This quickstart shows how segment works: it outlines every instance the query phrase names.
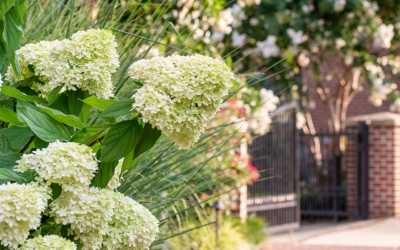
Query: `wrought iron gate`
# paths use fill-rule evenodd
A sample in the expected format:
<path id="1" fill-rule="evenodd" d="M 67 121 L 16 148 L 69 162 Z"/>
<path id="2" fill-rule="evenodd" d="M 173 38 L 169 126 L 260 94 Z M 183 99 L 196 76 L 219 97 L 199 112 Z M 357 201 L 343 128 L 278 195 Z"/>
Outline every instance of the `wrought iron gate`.
<path id="1" fill-rule="evenodd" d="M 252 158 L 253 165 L 259 170 L 260 180 L 248 186 L 247 212 L 251 213 L 255 212 L 259 216 L 265 218 L 269 231 L 274 231 L 299 227 L 300 220 L 299 200 L 298 195 L 299 192 L 298 179 L 299 174 L 297 164 L 297 144 L 298 132 L 296 128 L 296 103 L 287 103 L 281 105 L 271 117 L 273 120 L 270 131 L 266 134 L 255 138 L 249 146 L 249 152 Z"/>
<path id="2" fill-rule="evenodd" d="M 342 218 L 366 219 L 368 215 L 368 127 L 365 123 L 360 123 L 358 129 L 335 134 L 321 133 L 313 135 L 301 134 L 299 142 L 300 182 L 300 202 L 302 219 L 309 219 L 332 218 L 336 221 Z"/>

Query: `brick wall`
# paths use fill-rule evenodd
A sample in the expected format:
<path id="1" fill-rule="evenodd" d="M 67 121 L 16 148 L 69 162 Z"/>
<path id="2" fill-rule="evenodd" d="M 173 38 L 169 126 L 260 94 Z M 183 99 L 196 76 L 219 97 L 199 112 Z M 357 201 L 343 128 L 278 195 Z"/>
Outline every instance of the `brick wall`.
<path id="1" fill-rule="evenodd" d="M 368 114 L 386 111 L 388 111 L 392 102 L 387 100 L 379 107 L 375 107 L 368 99 L 370 95 L 370 88 L 368 83 L 364 82 L 362 85 L 362 89 L 356 94 L 350 103 L 347 112 L 347 117 L 351 117 Z M 316 91 L 316 84 L 312 81 L 310 76 L 306 74 L 303 80 L 303 83 L 308 86 L 308 93 L 310 100 L 315 101 L 315 107 L 311 111 L 312 118 L 317 131 L 327 130 L 327 119 L 322 103 L 318 94 Z M 337 87 L 339 83 L 335 77 L 329 80 L 326 79 L 328 75 L 332 72 L 330 65 L 341 65 L 337 58 L 331 56 L 330 60 L 330 64 L 324 63 L 322 67 L 322 73 L 325 80 L 323 81 L 324 85 L 328 88 L 331 95 L 334 95 Z"/>
<path id="2" fill-rule="evenodd" d="M 384 217 L 395 217 L 400 218 L 400 114 L 391 114 L 387 112 L 383 113 L 360 117 L 354 117 L 349 120 L 346 125 L 348 128 L 356 126 L 356 121 L 368 121 L 372 123 L 369 126 L 369 198 L 369 218 Z M 353 183 L 355 170 L 356 164 L 350 164 L 348 167 L 348 180 L 350 184 Z M 349 153 L 356 153 L 352 149 Z M 351 209 L 352 203 L 349 203 Z"/>

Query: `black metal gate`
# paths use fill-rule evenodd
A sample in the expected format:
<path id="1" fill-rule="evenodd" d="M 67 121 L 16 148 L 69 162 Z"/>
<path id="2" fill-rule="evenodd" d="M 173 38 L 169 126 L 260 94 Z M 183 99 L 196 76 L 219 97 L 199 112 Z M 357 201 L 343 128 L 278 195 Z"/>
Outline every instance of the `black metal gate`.
<path id="1" fill-rule="evenodd" d="M 248 186 L 248 190 L 247 209 L 248 213 L 256 213 L 259 217 L 264 217 L 267 223 L 269 231 L 275 231 L 293 228 L 298 228 L 300 221 L 300 214 L 298 198 L 299 189 L 298 182 L 298 178 L 299 174 L 298 170 L 297 151 L 298 132 L 296 128 L 296 103 L 288 102 L 282 104 L 271 117 L 273 121 L 270 130 L 267 134 L 255 138 L 249 146 L 249 152 L 251 156 L 253 165 L 259 170 L 260 180 Z"/>
<path id="2" fill-rule="evenodd" d="M 300 180 L 300 203 L 302 219 L 311 219 L 332 218 L 336 221 L 342 218 L 364 219 L 368 218 L 368 126 L 364 123 L 360 123 L 359 128 L 352 131 L 350 130 L 336 134 L 320 133 L 313 135 L 301 134 L 299 142 Z"/>

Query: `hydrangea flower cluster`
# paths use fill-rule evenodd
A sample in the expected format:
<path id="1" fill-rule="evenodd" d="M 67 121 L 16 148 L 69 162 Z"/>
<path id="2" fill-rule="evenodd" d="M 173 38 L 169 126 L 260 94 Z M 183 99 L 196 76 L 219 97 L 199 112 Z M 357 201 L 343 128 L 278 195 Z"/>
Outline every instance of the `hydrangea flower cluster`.
<path id="1" fill-rule="evenodd" d="M 116 167 L 114 171 L 114 175 L 113 176 L 109 182 L 107 186 L 107 188 L 111 190 L 115 190 L 117 188 L 121 185 L 120 178 L 122 165 L 123 163 L 123 159 L 121 159 Z"/>
<path id="2" fill-rule="evenodd" d="M 54 235 L 49 235 L 47 236 L 39 236 L 35 238 L 31 239 L 28 239 L 26 243 L 19 248 L 17 249 L 22 250 L 39 250 L 37 249 L 44 250 L 75 250 L 77 249 L 76 245 L 72 242 L 68 240 L 58 236 Z"/>
<path id="3" fill-rule="evenodd" d="M 67 39 L 63 40 L 53 47 L 48 56 L 53 60 L 53 69 L 51 77 L 50 85 L 59 86 L 65 82 L 65 88 L 74 90 L 78 88 L 86 90 L 91 94 L 95 94 L 101 98 L 108 98 L 113 96 L 112 89 L 113 87 L 110 74 L 114 73 L 119 65 L 118 55 L 116 51 L 117 44 L 115 38 L 109 30 L 97 30 L 94 29 L 86 31 L 80 31 L 71 36 L 71 40 Z"/>
<path id="4" fill-rule="evenodd" d="M 21 160 L 17 161 L 16 171 L 23 172 L 30 170 L 34 170 L 39 174 L 38 180 L 45 180 L 48 184 L 52 183 L 56 183 L 62 186 L 63 191 L 69 191 L 75 194 L 86 193 L 91 180 L 94 176 L 94 172 L 98 169 L 98 164 L 95 159 L 95 155 L 90 147 L 72 142 L 62 143 L 64 142 L 55 141 L 57 142 L 50 143 L 47 148 L 37 150 L 30 154 L 23 155 Z"/>
<path id="5" fill-rule="evenodd" d="M 164 135 L 171 141 L 176 143 L 181 148 L 189 148 L 198 140 L 206 125 L 215 115 L 219 108 L 222 102 L 222 98 L 227 95 L 233 78 L 233 74 L 229 67 L 221 61 L 208 57 L 200 55 L 188 56 L 182 56 L 174 55 L 166 58 L 158 57 L 147 60 L 140 60 L 132 64 L 128 70 L 128 74 L 131 78 L 144 80 L 144 86 L 137 91 L 133 96 L 135 100 L 133 106 L 142 116 L 143 121 L 149 122 L 155 127 L 161 130 Z"/>
<path id="6" fill-rule="evenodd" d="M 109 227 L 103 241 L 103 249 L 116 250 L 128 249 L 137 250 L 149 249 L 150 244 L 154 241 L 159 231 L 158 226 L 158 221 L 150 211 L 132 199 L 120 193 L 114 193 L 115 206 L 113 218 L 109 223 Z"/>
<path id="7" fill-rule="evenodd" d="M 43 41 L 36 44 L 28 44 L 21 48 L 17 51 L 21 68 L 21 80 L 34 76 L 37 76 L 31 87 L 35 90 L 39 92 L 42 97 L 47 98 L 51 91 L 58 86 L 65 84 L 61 91 L 81 89 L 87 91 L 91 94 L 95 94 L 101 98 L 108 98 L 113 96 L 112 89 L 111 74 L 114 73 L 119 65 L 118 55 L 116 51 L 117 43 L 116 45 L 115 38 L 109 30 L 99 30 L 94 29 L 86 31 L 80 31 L 72 35 L 71 39 L 65 39 L 61 41 L 53 41 L 51 42 Z M 8 69 L 7 76 L 11 83 L 13 84 L 19 81 L 16 74 L 11 66 Z"/>
<path id="8" fill-rule="evenodd" d="M 8 246 L 13 248 L 17 248 L 19 244 L 23 243 L 28 236 L 31 229 L 36 229 L 40 224 L 40 216 L 47 206 L 47 200 L 51 198 L 50 194 L 52 190 L 45 186 L 41 186 L 36 183 L 24 184 L 21 185 L 16 183 L 8 183 L 6 184 L 0 185 L 0 240 L 4 246 Z"/>
<path id="9" fill-rule="evenodd" d="M 27 79 L 31 77 L 36 77 L 30 87 L 36 91 L 38 91 L 44 96 L 46 95 L 43 93 L 49 93 L 54 88 L 48 84 L 50 80 L 48 76 L 51 71 L 51 67 L 52 63 L 48 55 L 51 49 L 59 41 L 55 41 L 42 41 L 38 43 L 34 44 L 28 44 L 18 50 L 17 51 L 20 67 L 21 65 L 21 75 L 19 80 L 11 65 L 8 69 L 6 75 L 11 84 Z"/>
<path id="10" fill-rule="evenodd" d="M 113 197 L 113 192 L 105 189 L 99 189 L 91 186 L 87 194 L 84 194 L 77 197 L 64 196 L 62 195 L 50 205 L 51 209 L 50 215 L 54 217 L 56 223 L 63 224 L 63 225 L 72 224 L 68 234 L 76 233 L 76 239 L 78 239 L 84 244 L 83 249 L 100 249 L 103 240 L 103 236 L 105 233 L 108 226 L 107 222 L 111 220 L 115 204 Z"/>

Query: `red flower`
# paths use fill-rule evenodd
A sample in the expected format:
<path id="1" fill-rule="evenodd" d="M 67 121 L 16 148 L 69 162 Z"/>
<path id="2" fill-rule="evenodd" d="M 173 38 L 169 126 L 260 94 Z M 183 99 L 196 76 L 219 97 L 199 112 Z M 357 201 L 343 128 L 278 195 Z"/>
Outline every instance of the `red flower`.
<path id="1" fill-rule="evenodd" d="M 237 102 L 236 99 L 231 99 L 229 100 L 232 105 L 236 105 Z"/>
<path id="2" fill-rule="evenodd" d="M 251 165 L 250 172 L 251 172 L 253 181 L 257 181 L 258 179 L 258 169 L 252 166 Z"/>
<path id="3" fill-rule="evenodd" d="M 252 166 L 252 162 L 250 161 L 248 161 L 247 165 L 250 166 Z"/>

